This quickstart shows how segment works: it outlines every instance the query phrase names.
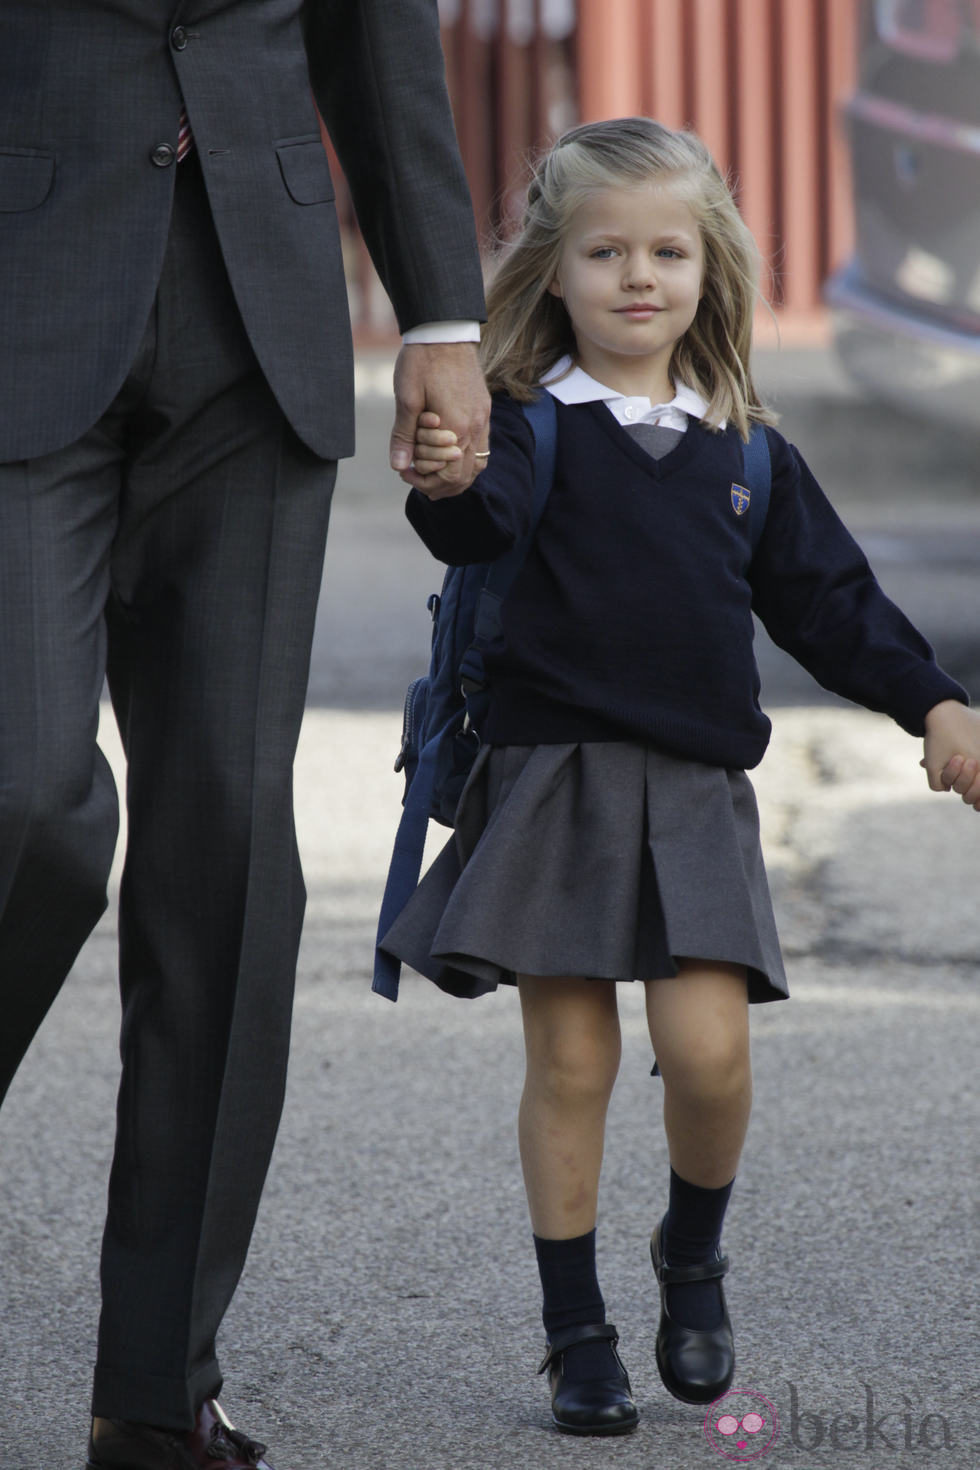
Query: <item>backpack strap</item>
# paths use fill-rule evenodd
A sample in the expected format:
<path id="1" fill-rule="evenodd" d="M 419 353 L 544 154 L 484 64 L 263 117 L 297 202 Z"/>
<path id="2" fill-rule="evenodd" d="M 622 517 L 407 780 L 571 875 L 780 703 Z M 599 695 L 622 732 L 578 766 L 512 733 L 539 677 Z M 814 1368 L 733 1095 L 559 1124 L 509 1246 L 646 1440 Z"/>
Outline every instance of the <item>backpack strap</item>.
<path id="1" fill-rule="evenodd" d="M 534 434 L 534 446 L 531 520 L 525 536 L 509 551 L 492 564 L 484 585 L 491 595 L 502 599 L 526 558 L 532 540 L 542 516 L 553 484 L 557 444 L 557 417 L 554 397 L 545 389 L 540 389 L 537 399 L 521 406 Z"/>
<path id="2" fill-rule="evenodd" d="M 401 961 L 380 947 L 380 942 L 415 891 L 421 870 L 443 730 L 432 736 L 421 749 L 417 768 L 407 791 L 391 857 L 378 922 L 372 990 L 393 1001 L 397 1001 Z M 557 435 L 557 418 L 554 398 L 544 389 L 533 403 L 523 406 L 535 439 L 531 524 L 524 539 L 492 567 L 485 585 L 501 599 L 524 559 L 544 509 L 553 482 Z"/>
<path id="3" fill-rule="evenodd" d="M 428 741 L 420 752 L 418 765 L 406 793 L 402 812 L 395 838 L 379 914 L 375 951 L 372 990 L 393 1001 L 397 1001 L 401 963 L 396 957 L 380 948 L 381 941 L 414 892 L 419 882 L 436 772 L 441 732 Z"/>
<path id="4" fill-rule="evenodd" d="M 557 416 L 554 398 L 547 389 L 541 389 L 536 399 L 523 407 L 523 411 L 531 426 L 535 439 L 534 462 L 534 479 L 532 497 L 532 532 L 537 529 L 554 481 L 557 446 Z"/>
<path id="5" fill-rule="evenodd" d="M 482 671 L 482 652 L 500 631 L 500 612 L 503 601 L 527 557 L 553 485 L 557 447 L 557 416 L 554 397 L 545 389 L 541 389 L 536 399 L 521 407 L 534 435 L 533 470 L 530 521 L 523 537 L 503 555 L 490 564 L 479 597 L 475 614 L 473 642 L 463 655 L 460 666 L 461 686 L 467 701 L 485 687 Z"/>
<path id="6" fill-rule="evenodd" d="M 756 423 L 752 428 L 749 439 L 743 446 L 743 465 L 747 486 L 751 493 L 749 509 L 751 551 L 755 553 L 765 525 L 771 492 L 771 463 L 769 449 L 764 424 Z"/>

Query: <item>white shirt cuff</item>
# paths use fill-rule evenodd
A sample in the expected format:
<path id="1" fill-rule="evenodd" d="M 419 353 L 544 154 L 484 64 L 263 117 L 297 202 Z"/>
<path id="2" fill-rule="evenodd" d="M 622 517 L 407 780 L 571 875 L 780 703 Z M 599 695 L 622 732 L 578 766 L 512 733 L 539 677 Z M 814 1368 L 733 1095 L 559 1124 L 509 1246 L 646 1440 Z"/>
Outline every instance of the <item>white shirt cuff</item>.
<path id="1" fill-rule="evenodd" d="M 425 323 L 410 329 L 403 334 L 402 340 L 404 345 L 464 342 L 480 342 L 480 323 L 476 321 L 460 320 Z"/>

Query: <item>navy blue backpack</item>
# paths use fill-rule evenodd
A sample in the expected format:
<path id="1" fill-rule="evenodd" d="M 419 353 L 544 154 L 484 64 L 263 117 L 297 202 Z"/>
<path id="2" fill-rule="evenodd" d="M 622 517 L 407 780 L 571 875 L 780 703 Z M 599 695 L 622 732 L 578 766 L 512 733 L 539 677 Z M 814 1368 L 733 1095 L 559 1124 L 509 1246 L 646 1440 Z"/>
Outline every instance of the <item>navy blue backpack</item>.
<path id="1" fill-rule="evenodd" d="M 535 438 L 531 521 L 527 533 L 508 553 L 491 563 L 447 568 L 441 593 L 430 595 L 427 604 L 433 621 L 429 672 L 410 683 L 406 696 L 401 747 L 394 768 L 405 773 L 406 788 L 379 916 L 372 990 L 396 1001 L 401 962 L 378 946 L 418 885 L 429 819 L 452 828 L 459 799 L 481 743 L 480 733 L 489 698 L 482 654 L 501 628 L 501 605 L 526 558 L 553 484 L 556 449 L 555 398 L 543 390 L 535 401 L 523 406 Z M 763 427 L 757 424 L 743 450 L 745 479 L 750 490 L 751 544 L 754 551 L 764 525 L 769 502 L 771 474 L 768 448 Z"/>

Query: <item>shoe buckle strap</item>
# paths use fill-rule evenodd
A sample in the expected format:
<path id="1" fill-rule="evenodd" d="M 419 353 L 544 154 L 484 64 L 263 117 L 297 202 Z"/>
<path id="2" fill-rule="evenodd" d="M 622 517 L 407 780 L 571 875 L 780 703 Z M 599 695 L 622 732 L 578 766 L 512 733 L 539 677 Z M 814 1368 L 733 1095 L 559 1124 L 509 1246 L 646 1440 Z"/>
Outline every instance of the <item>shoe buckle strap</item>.
<path id="1" fill-rule="evenodd" d="M 727 1256 L 722 1256 L 711 1261 L 687 1266 L 670 1266 L 662 1261 L 658 1264 L 657 1273 L 659 1281 L 665 1285 L 677 1285 L 722 1278 L 727 1274 L 729 1267 L 729 1260 Z"/>
<path id="2" fill-rule="evenodd" d="M 584 1342 L 594 1340 L 605 1340 L 610 1342 L 614 1349 L 619 1339 L 618 1331 L 612 1323 L 602 1324 L 577 1324 L 557 1330 L 550 1338 L 545 1355 L 538 1370 L 538 1374 L 543 1374 L 556 1358 L 569 1348 Z"/>

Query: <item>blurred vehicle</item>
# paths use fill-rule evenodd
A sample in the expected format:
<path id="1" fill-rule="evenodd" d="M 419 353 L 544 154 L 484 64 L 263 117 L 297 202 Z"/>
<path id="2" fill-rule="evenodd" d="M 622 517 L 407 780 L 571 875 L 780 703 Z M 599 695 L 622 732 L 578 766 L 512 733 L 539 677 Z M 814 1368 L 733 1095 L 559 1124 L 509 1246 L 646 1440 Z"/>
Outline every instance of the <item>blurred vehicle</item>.
<path id="1" fill-rule="evenodd" d="M 845 108 L 854 182 L 856 249 L 854 257 L 827 284 L 824 296 L 832 310 L 836 347 L 846 369 L 875 396 L 980 432 L 980 0 L 863 0 L 858 89 Z"/>

